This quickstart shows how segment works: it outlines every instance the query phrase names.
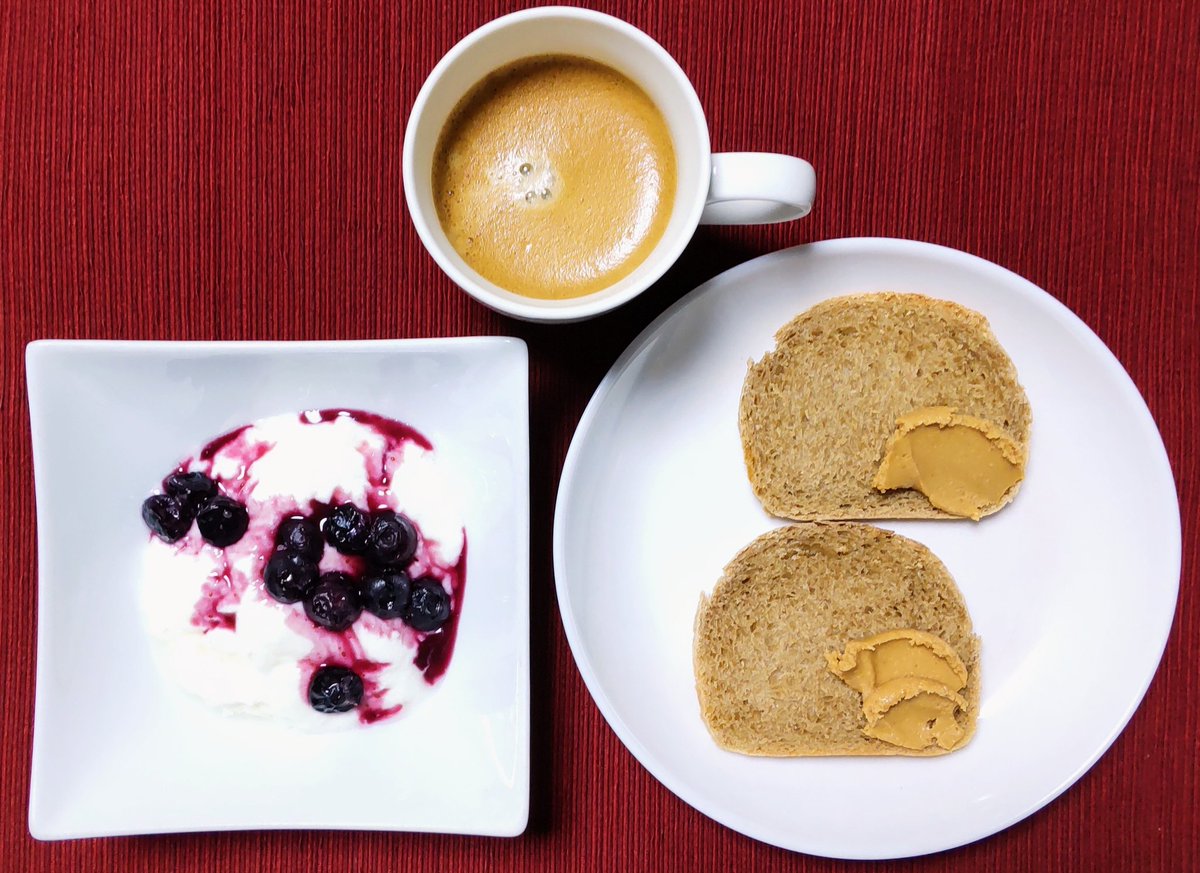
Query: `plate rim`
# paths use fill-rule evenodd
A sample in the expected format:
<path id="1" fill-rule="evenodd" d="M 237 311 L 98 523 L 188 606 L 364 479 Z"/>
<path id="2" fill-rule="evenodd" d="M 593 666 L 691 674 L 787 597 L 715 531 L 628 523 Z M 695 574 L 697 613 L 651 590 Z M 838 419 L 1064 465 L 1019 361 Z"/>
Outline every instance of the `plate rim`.
<path id="1" fill-rule="evenodd" d="M 846 860 L 883 860 L 926 855 L 963 846 L 991 836 L 1037 813 L 1077 782 L 1104 755 L 1127 726 L 1158 673 L 1178 605 L 1182 558 L 1182 529 L 1177 485 L 1163 439 L 1141 392 L 1115 354 L 1084 321 L 1056 297 L 1015 272 L 982 257 L 942 245 L 917 240 L 883 237 L 849 237 L 816 241 L 763 254 L 712 277 L 676 301 L 642 330 L 619 356 L 599 383 L 577 424 L 562 468 L 555 502 L 552 534 L 553 566 L 559 613 L 575 664 L 592 699 L 611 729 L 644 769 L 675 796 L 710 819 L 753 839 L 791 851 Z M 607 398 L 632 363 L 663 328 L 693 302 L 711 292 L 716 283 L 732 281 L 762 266 L 762 262 L 808 251 L 845 256 L 863 253 L 863 249 L 874 250 L 870 253 L 923 258 L 990 273 L 1037 303 L 1048 306 L 1066 328 L 1104 361 L 1116 384 L 1138 410 L 1139 426 L 1154 449 L 1152 461 L 1169 485 L 1175 508 L 1174 522 L 1164 544 L 1172 557 L 1172 605 L 1154 638 L 1155 664 L 1111 732 L 1086 760 L 1032 806 L 1006 820 L 979 828 L 971 836 L 901 854 L 864 850 L 832 854 L 781 841 L 738 813 L 717 812 L 687 795 L 669 770 L 648 751 L 621 717 L 602 687 L 575 620 L 574 608 L 565 578 L 569 575 L 565 567 L 566 510 L 580 463 L 581 446 Z"/>
<path id="2" fill-rule="evenodd" d="M 531 783 L 530 629 L 530 595 L 529 591 L 531 514 L 529 490 L 529 358 L 527 342 L 516 336 L 466 336 L 352 340 L 145 340 L 42 338 L 29 341 L 24 348 L 26 404 L 37 527 L 35 550 L 37 606 L 35 614 L 34 691 L 33 715 L 28 749 L 30 768 L 25 820 L 30 837 L 42 842 L 177 833 L 210 833 L 265 830 L 355 830 L 398 833 L 431 833 L 509 837 L 520 836 L 528 827 Z M 519 677 L 514 702 L 517 711 L 514 801 L 502 817 L 508 824 L 489 827 L 468 823 L 416 827 L 393 824 L 323 823 L 317 819 L 280 821 L 267 818 L 235 824 L 198 823 L 167 827 L 125 826 L 46 826 L 47 801 L 40 786 L 39 769 L 38 736 L 45 733 L 43 656 L 49 644 L 43 604 L 48 581 L 42 567 L 50 546 L 42 532 L 46 501 L 36 499 L 46 475 L 45 439 L 39 436 L 49 413 L 45 404 L 48 360 L 103 352 L 126 358 L 176 353 L 198 360 L 229 354 L 251 353 L 265 358 L 277 353 L 325 355 L 394 352 L 401 355 L 448 351 L 458 355 L 486 355 L 515 349 L 514 365 L 522 375 L 514 420 L 520 427 L 513 433 L 514 485 L 523 511 L 514 532 L 517 537 L 517 556 L 514 594 L 519 612 L 514 628 Z"/>

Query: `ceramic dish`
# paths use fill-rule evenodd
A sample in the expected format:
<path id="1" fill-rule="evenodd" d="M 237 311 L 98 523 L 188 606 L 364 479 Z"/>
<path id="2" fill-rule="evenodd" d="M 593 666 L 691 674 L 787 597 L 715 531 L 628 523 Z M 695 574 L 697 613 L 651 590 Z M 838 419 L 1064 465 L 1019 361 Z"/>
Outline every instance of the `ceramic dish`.
<path id="1" fill-rule="evenodd" d="M 180 831 L 280 828 L 341 828 L 516 835 L 526 827 L 529 777 L 527 351 L 519 339 L 485 339 L 311 343 L 40 342 L 29 345 L 27 359 L 38 525 L 38 650 L 29 827 L 39 840 Z M 185 695 L 156 669 L 138 607 L 139 560 L 148 536 L 139 514 L 141 502 L 180 458 L 236 426 L 279 413 L 335 407 L 366 410 L 404 421 L 428 436 L 458 493 L 470 544 L 468 579 L 450 669 L 421 706 L 388 721 L 336 733 L 306 733 L 254 718 L 223 716 Z"/>
<path id="2" fill-rule="evenodd" d="M 1141 396 L 1115 358 L 1082 322 L 1047 293 L 998 266 L 954 250 L 900 240 L 852 239 L 817 243 L 761 257 L 711 280 L 665 313 L 631 345 L 602 382 L 580 422 L 562 474 L 555 519 L 554 561 L 560 608 L 571 649 L 595 701 L 618 736 L 656 778 L 704 814 L 757 839 L 810 854 L 862 859 L 920 855 L 978 840 L 1028 816 L 1074 783 L 1113 742 L 1136 708 L 1155 672 L 1171 625 L 1180 572 L 1180 520 L 1174 484 L 1162 441 Z M 700 718 L 692 673 L 692 629 L 697 603 L 739 548 L 781 521 L 764 514 L 747 482 L 737 424 L 738 401 L 747 363 L 772 348 L 774 332 L 798 313 L 829 296 L 878 290 L 911 291 L 956 301 L 983 313 L 1015 363 L 1032 405 L 1034 422 L 1027 478 L 1014 504 L 986 521 L 900 522 L 883 525 L 927 545 L 942 559 L 962 590 L 982 643 L 982 696 L 977 735 L 963 751 L 940 758 L 764 759 L 725 752 L 715 746 Z"/>

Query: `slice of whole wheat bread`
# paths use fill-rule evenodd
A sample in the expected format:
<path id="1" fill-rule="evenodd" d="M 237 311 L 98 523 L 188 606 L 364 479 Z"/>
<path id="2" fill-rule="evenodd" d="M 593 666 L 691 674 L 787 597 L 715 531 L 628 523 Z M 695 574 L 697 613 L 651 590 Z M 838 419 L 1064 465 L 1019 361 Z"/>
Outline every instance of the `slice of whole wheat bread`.
<path id="1" fill-rule="evenodd" d="M 826 652 L 843 650 L 848 641 L 908 627 L 936 635 L 953 648 L 968 669 L 968 682 L 961 692 L 968 705 L 962 717 L 967 738 L 973 735 L 979 703 L 979 646 L 963 598 L 945 567 L 926 547 L 899 535 L 857 523 L 805 523 L 780 528 L 759 537 L 734 557 L 708 597 L 702 597 L 696 618 L 693 657 L 701 714 L 717 744 L 728 750 L 763 756 L 893 755 L 929 756 L 947 753 L 938 747 L 915 751 L 864 736 L 863 697 L 827 669 Z"/>
<path id="2" fill-rule="evenodd" d="M 880 493 L 871 484 L 900 416 L 922 407 L 948 406 L 961 414 L 986 419 L 1004 430 L 1019 448 L 1023 464 L 1028 452 L 1032 411 L 1013 364 L 981 315 L 957 304 L 920 295 L 883 292 L 832 298 L 803 312 L 777 332 L 775 349 L 748 368 L 740 401 L 739 424 L 747 472 L 755 494 L 769 513 L 794 520 L 942 518 L 954 517 L 932 506 L 920 492 L 905 489 Z M 1016 495 L 1018 485 L 998 505 L 984 509 L 984 516 L 996 511 Z"/>

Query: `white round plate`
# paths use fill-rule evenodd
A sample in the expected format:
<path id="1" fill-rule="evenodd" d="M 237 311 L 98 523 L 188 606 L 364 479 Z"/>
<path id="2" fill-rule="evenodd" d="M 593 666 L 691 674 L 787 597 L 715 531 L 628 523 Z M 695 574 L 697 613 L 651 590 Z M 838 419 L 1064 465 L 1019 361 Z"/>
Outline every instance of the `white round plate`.
<path id="1" fill-rule="evenodd" d="M 978 840 L 1030 815 L 1074 783 L 1110 745 L 1136 709 L 1156 669 L 1172 622 L 1180 571 L 1180 518 L 1174 483 L 1161 438 L 1137 388 L 1102 342 L 1069 310 L 1031 283 L 989 262 L 946 248 L 901 240 L 849 239 L 816 243 L 761 257 L 718 276 L 680 301 L 642 333 L 605 377 L 581 419 L 562 474 L 553 532 L 556 585 L 567 637 L 594 700 L 621 740 L 658 780 L 701 812 L 744 834 L 789 849 L 838 858 L 894 858 L 934 852 Z M 1016 365 L 1034 411 L 1031 454 L 1021 492 L 1012 505 L 985 521 L 896 522 L 884 525 L 929 546 L 944 562 L 961 588 L 982 643 L 982 698 L 976 738 L 961 752 L 939 758 L 753 758 L 716 748 L 700 718 L 691 665 L 694 615 L 701 592 L 710 591 L 726 562 L 754 537 L 783 522 L 765 514 L 751 492 L 744 469 L 736 416 L 746 364 L 772 347 L 774 331 L 809 306 L 832 296 L 880 290 L 918 292 L 959 302 L 984 314 Z"/>

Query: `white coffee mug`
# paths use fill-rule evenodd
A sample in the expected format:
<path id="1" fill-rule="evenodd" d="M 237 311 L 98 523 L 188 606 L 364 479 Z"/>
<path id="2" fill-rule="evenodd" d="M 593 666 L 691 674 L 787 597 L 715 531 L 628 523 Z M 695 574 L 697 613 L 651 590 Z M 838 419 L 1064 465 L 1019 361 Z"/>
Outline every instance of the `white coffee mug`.
<path id="1" fill-rule="evenodd" d="M 576 321 L 607 312 L 631 299 L 654 283 L 678 259 L 699 224 L 763 224 L 800 218 L 810 211 L 815 194 L 815 172 L 809 163 L 796 157 L 766 153 L 712 153 L 706 119 L 694 89 L 677 62 L 653 39 L 627 22 L 604 14 L 575 7 L 539 7 L 507 15 L 478 28 L 453 47 L 437 64 L 419 92 L 408 121 L 403 152 L 403 178 L 408 207 L 420 239 L 441 268 L 456 284 L 492 309 L 530 321 Z M 520 295 L 490 282 L 471 268 L 451 245 L 439 222 L 432 187 L 432 167 L 437 140 L 452 110 L 473 86 L 497 69 L 527 57 L 547 54 L 572 55 L 591 59 L 614 68 L 639 85 L 660 109 L 670 130 L 676 154 L 677 185 L 672 214 L 661 239 L 642 263 L 627 276 L 599 291 L 570 299 L 546 300 Z"/>

